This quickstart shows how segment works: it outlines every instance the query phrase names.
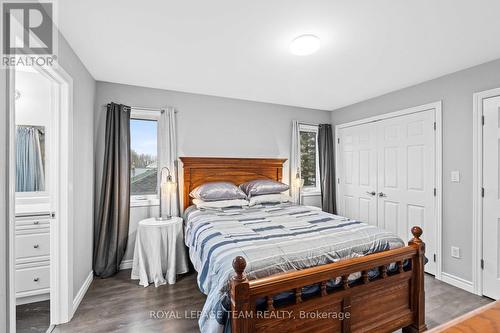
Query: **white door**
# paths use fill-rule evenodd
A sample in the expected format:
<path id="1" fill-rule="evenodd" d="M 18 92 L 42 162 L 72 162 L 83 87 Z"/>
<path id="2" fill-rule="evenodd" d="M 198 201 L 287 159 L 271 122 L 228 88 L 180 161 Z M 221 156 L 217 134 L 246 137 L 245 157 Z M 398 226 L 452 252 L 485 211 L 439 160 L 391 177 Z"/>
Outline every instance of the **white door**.
<path id="1" fill-rule="evenodd" d="M 425 267 L 426 272 L 435 274 L 436 270 L 435 256 L 436 252 L 436 236 L 437 228 L 435 192 L 436 174 L 435 145 L 436 141 L 434 126 L 436 110 L 429 110 L 339 129 L 338 156 L 338 214 L 372 224 L 391 231 L 406 241 L 412 237 L 410 230 L 412 226 L 420 226 L 425 231 L 422 237 L 426 245 L 426 255 L 429 260 Z"/>
<path id="2" fill-rule="evenodd" d="M 379 226 L 393 232 L 406 241 L 412 237 L 410 230 L 412 226 L 420 226 L 424 231 L 422 238 L 426 245 L 426 256 L 429 260 L 425 267 L 426 272 L 435 274 L 436 268 L 434 257 L 436 250 L 435 232 L 436 228 L 434 187 L 435 181 L 435 149 L 434 110 L 428 110 L 378 122 L 378 216 Z"/>
<path id="3" fill-rule="evenodd" d="M 376 197 L 377 183 L 376 125 L 371 123 L 361 125 L 342 129 L 340 135 L 340 145 L 338 166 L 340 171 L 339 201 L 338 214 L 375 225 L 377 225 L 377 201 Z"/>
<path id="4" fill-rule="evenodd" d="M 494 97 L 483 100 L 483 113 L 485 120 L 483 131 L 483 185 L 484 189 L 483 208 L 483 258 L 484 262 L 483 279 L 483 294 L 496 299 L 500 299 L 500 185 L 500 180 L 499 176 L 500 170 L 499 160 L 500 156 L 500 125 L 499 121 L 500 105 L 500 97 Z"/>

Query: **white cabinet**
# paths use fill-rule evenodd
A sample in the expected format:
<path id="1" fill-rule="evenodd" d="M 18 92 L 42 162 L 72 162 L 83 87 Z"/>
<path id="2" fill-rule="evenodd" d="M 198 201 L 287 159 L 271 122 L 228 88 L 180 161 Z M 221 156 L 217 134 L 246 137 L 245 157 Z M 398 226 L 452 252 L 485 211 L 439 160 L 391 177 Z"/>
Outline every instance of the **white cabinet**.
<path id="1" fill-rule="evenodd" d="M 15 277 L 16 281 L 16 294 L 17 304 L 22 304 L 50 299 L 50 217 L 48 214 L 42 216 L 16 217 L 16 234 L 15 245 L 16 267 Z"/>

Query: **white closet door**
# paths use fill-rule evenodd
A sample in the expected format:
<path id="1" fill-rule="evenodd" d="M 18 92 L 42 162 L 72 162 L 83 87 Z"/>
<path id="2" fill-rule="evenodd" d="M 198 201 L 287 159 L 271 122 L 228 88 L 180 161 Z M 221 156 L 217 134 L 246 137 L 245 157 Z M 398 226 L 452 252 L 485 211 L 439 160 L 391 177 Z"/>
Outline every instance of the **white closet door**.
<path id="1" fill-rule="evenodd" d="M 485 117 L 485 124 L 483 128 L 483 185 L 484 189 L 483 208 L 483 258 L 484 262 L 483 279 L 483 294 L 496 299 L 500 299 L 500 184 L 500 167 L 499 163 L 500 155 L 500 121 L 499 117 L 500 109 L 500 97 L 493 97 L 483 101 L 483 114 Z"/>
<path id="2" fill-rule="evenodd" d="M 377 182 L 376 126 L 372 123 L 341 129 L 339 133 L 340 142 L 339 157 L 338 163 L 340 184 L 339 185 L 339 203 L 338 214 L 344 216 L 375 225 L 377 225 L 377 200 L 376 196 Z"/>
<path id="3" fill-rule="evenodd" d="M 423 239 L 426 244 L 426 255 L 429 261 L 425 266 L 425 271 L 435 275 L 436 267 L 434 257 L 436 244 L 435 235 L 436 228 L 434 191 L 435 183 L 435 133 L 434 126 L 435 114 L 434 109 L 384 120 L 377 123 L 378 167 L 378 216 L 379 226 L 395 233 L 405 241 L 411 238 L 410 230 L 412 226 L 421 226 L 424 232 Z"/>

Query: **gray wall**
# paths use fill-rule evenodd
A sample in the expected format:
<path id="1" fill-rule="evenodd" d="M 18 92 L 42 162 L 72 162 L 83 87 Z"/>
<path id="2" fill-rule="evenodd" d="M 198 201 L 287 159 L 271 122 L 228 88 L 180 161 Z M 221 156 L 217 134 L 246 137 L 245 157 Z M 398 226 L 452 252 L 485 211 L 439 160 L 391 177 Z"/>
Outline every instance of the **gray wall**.
<path id="1" fill-rule="evenodd" d="M 59 61 L 61 65 L 73 79 L 73 171 L 74 179 L 73 186 L 74 200 L 73 207 L 74 211 L 73 232 L 74 236 L 73 251 L 73 298 L 77 294 L 92 269 L 93 219 L 94 169 L 93 120 L 96 82 L 67 42 L 63 37 L 59 34 Z"/>
<path id="2" fill-rule="evenodd" d="M 112 101 L 134 106 L 160 107 L 169 105 L 177 108 L 179 156 L 254 157 L 280 157 L 289 158 L 291 141 L 291 121 L 295 119 L 313 123 L 330 123 L 330 112 L 217 97 L 147 88 L 103 82 L 97 82 L 97 88 L 95 112 L 96 188 L 96 198 L 98 198 L 101 180 L 104 143 L 105 105 Z M 129 244 L 125 259 L 132 259 L 137 221 L 156 212 L 156 208 L 139 207 L 131 209 L 130 234 Z M 319 204 L 319 197 L 308 197 L 304 203 Z M 288 162 L 284 169 L 285 180 L 288 181 Z"/>
<path id="3" fill-rule="evenodd" d="M 500 59 L 485 64 L 461 71 L 378 97 L 336 110 L 331 115 L 331 120 L 334 125 L 441 100 L 443 101 L 443 272 L 471 281 L 472 277 L 472 186 L 472 113 L 473 93 L 493 88 L 500 87 Z M 451 170 L 459 170 L 461 174 L 461 183 L 450 183 L 450 174 Z M 456 259 L 451 257 L 451 246 L 460 246 L 462 258 Z"/>

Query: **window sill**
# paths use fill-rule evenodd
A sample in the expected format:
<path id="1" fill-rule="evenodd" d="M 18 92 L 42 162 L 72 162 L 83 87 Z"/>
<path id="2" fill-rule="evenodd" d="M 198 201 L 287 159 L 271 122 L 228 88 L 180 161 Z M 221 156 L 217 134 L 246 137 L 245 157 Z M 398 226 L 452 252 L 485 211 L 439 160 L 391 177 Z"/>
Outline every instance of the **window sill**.
<path id="1" fill-rule="evenodd" d="M 130 203 L 130 207 L 144 207 L 159 206 L 159 199 L 144 199 L 142 200 L 131 200 Z"/>
<path id="2" fill-rule="evenodd" d="M 317 191 L 316 190 L 312 191 L 302 191 L 301 194 L 302 197 L 319 196 L 321 195 L 321 191 Z"/>

